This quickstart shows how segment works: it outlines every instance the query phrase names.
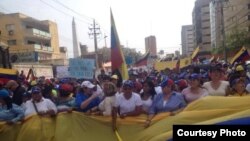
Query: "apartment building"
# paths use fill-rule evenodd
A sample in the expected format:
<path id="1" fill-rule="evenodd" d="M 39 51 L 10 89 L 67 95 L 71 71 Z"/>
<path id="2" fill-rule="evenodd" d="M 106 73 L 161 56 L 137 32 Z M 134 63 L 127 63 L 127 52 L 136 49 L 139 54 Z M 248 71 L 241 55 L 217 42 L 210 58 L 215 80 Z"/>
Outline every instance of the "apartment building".
<path id="1" fill-rule="evenodd" d="M 182 48 L 182 55 L 189 56 L 191 55 L 194 49 L 194 42 L 193 29 L 193 25 L 186 25 L 182 26 L 181 34 L 181 38 L 182 44 L 181 42 Z"/>
<path id="2" fill-rule="evenodd" d="M 16 13 L 8 14 L 0 13 L 0 27 L 1 33 L 0 40 L 8 45 L 10 53 L 10 58 L 13 63 L 24 62 L 35 62 L 60 58 L 61 56 L 59 48 L 59 43 L 57 25 L 56 23 L 48 20 L 41 21 L 25 15 L 20 13 Z"/>
<path id="3" fill-rule="evenodd" d="M 234 31 L 235 30 L 246 31 L 250 32 L 250 1 L 248 0 L 227 0 L 223 3 L 224 11 L 224 22 L 225 34 L 227 35 Z"/>
<path id="4" fill-rule="evenodd" d="M 212 47 L 216 47 L 217 48 L 222 46 L 222 32 L 224 31 L 226 37 L 232 33 L 236 31 L 243 32 L 241 31 L 246 31 L 250 33 L 250 1 L 248 0 L 213 0 L 210 4 L 211 34 L 211 41 Z M 223 28 L 225 29 L 223 31 L 222 27 Z"/>
<path id="5" fill-rule="evenodd" d="M 199 46 L 200 48 L 200 53 L 203 54 L 210 53 L 211 51 L 211 43 L 210 18 L 210 13 L 209 2 L 210 4 L 211 0 L 196 0 L 192 15 L 193 21 L 194 39 L 194 46 L 197 47 Z"/>
<path id="6" fill-rule="evenodd" d="M 156 41 L 156 37 L 154 36 L 149 36 L 145 38 L 145 49 L 146 53 L 148 50 L 150 52 L 150 56 L 157 56 L 157 50 Z"/>

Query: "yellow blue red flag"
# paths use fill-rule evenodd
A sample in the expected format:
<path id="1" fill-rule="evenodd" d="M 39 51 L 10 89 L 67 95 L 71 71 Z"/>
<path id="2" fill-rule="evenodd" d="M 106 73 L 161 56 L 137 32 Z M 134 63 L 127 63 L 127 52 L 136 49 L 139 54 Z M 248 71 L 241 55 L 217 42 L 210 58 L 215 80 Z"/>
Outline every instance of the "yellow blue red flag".
<path id="1" fill-rule="evenodd" d="M 119 71 L 121 75 L 124 80 L 128 79 L 128 73 L 126 61 L 125 61 L 123 52 L 122 51 L 118 35 L 115 24 L 112 12 L 112 10 L 110 10 L 111 16 L 111 60 L 112 70 L 113 72 L 119 70 Z"/>

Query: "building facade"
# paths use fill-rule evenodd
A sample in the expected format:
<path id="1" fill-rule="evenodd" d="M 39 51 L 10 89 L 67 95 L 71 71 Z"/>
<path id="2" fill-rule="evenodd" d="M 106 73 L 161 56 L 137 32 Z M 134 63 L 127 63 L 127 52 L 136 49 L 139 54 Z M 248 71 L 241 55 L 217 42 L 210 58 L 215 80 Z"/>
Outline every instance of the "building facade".
<path id="1" fill-rule="evenodd" d="M 193 19 L 194 40 L 194 46 L 197 47 L 199 46 L 200 48 L 200 52 L 207 53 L 205 52 L 209 53 L 211 50 L 211 46 L 210 21 L 210 12 L 209 3 L 212 1 L 210 0 L 196 0 L 192 15 Z"/>
<path id="2" fill-rule="evenodd" d="M 225 38 L 234 32 L 246 32 L 250 33 L 250 1 L 248 0 L 229 0 L 225 1 L 219 0 L 214 0 L 210 3 L 210 7 L 211 27 L 211 41 L 212 47 L 216 47 L 217 48 L 222 46 L 223 37 L 222 33 L 225 32 Z"/>
<path id="3" fill-rule="evenodd" d="M 193 25 L 184 25 L 186 26 L 182 26 L 181 34 L 182 48 L 182 55 L 186 55 L 187 56 L 191 55 L 194 49 L 194 42 L 193 29 Z"/>
<path id="4" fill-rule="evenodd" d="M 59 48 L 59 43 L 57 25 L 56 23 L 47 20 L 43 21 L 38 20 L 20 13 L 14 13 L 12 14 L 0 14 L 0 27 L 1 33 L 0 40 L 8 45 L 10 53 L 10 58 L 13 63 L 26 62 L 39 62 L 37 61 L 56 59 L 60 58 L 61 56 Z"/>
<path id="5" fill-rule="evenodd" d="M 234 31 L 234 30 L 245 31 L 250 32 L 250 1 L 248 0 L 227 0 L 227 1 L 223 3 L 224 11 L 224 22 L 225 34 L 228 35 Z"/>
<path id="6" fill-rule="evenodd" d="M 150 52 L 150 56 L 157 56 L 157 52 L 156 37 L 154 36 L 149 36 L 145 38 L 145 51 L 148 52 L 149 51 Z"/>
<path id="7" fill-rule="evenodd" d="M 220 12 L 223 12 L 221 8 L 222 4 L 223 3 L 218 2 L 218 0 L 214 0 L 210 2 L 210 19 L 211 35 L 211 47 L 214 48 L 222 47 L 222 38 L 223 40 L 222 33 L 221 35 L 223 28 L 222 30 L 223 26 L 222 17 L 222 13 Z"/>

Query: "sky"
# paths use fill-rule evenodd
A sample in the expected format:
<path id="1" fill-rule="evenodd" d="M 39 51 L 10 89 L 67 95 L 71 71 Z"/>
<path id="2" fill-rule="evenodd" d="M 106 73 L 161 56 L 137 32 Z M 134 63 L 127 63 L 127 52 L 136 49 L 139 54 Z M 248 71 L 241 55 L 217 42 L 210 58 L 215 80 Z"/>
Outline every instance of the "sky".
<path id="1" fill-rule="evenodd" d="M 89 51 L 94 51 L 94 42 L 93 38 L 89 36 L 90 31 L 89 29 L 93 24 L 93 19 L 95 19 L 100 29 L 101 34 L 98 38 L 98 48 L 105 46 L 105 39 L 109 48 L 110 46 L 110 7 L 112 10 L 120 41 L 125 47 L 134 48 L 142 53 L 145 53 L 145 37 L 152 35 L 156 36 L 157 48 L 157 52 L 163 50 L 167 53 L 174 53 L 175 50 L 181 50 L 181 26 L 192 24 L 192 11 L 194 6 L 195 0 L 0 0 L 0 12 L 9 13 L 14 13 L 18 12 L 39 20 L 50 20 L 56 22 L 58 27 L 59 41 L 59 46 L 67 46 L 69 58 L 73 56 L 72 27 L 72 19 L 75 18 L 77 28 L 78 40 L 83 44 L 87 45 Z M 104 38 L 106 34 L 107 38 Z"/>

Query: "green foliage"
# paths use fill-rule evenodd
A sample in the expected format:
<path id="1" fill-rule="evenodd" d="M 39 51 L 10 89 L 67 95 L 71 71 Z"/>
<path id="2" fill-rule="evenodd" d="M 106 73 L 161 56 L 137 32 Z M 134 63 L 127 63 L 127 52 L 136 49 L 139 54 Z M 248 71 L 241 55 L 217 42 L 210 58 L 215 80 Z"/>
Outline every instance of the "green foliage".
<path id="1" fill-rule="evenodd" d="M 230 50 L 232 49 L 241 48 L 242 46 L 246 46 L 250 44 L 250 35 L 249 37 L 250 33 L 248 31 L 239 29 L 240 28 L 236 27 L 234 28 L 233 28 L 231 32 L 226 36 L 226 41 L 225 43 L 227 47 L 227 49 L 231 49 Z"/>
<path id="2" fill-rule="evenodd" d="M 212 54 L 215 54 L 213 55 L 218 54 L 224 53 L 223 52 L 224 50 L 221 46 L 217 48 L 213 48 L 212 50 Z"/>

